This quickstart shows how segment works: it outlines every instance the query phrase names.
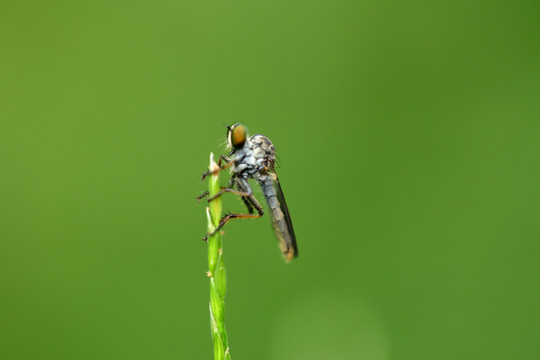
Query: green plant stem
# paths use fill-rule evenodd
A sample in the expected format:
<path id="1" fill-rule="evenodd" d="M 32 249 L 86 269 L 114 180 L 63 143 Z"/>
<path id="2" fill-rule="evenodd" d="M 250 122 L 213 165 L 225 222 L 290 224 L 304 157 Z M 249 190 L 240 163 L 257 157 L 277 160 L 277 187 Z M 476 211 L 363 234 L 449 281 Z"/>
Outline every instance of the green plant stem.
<path id="1" fill-rule="evenodd" d="M 227 285 L 225 264 L 223 258 L 222 241 L 220 231 L 217 231 L 214 235 L 208 236 L 208 276 L 210 280 L 210 315 L 212 336 L 214 345 L 214 356 L 215 360 L 225 360 L 230 358 L 227 335 L 224 322 L 224 301 Z M 221 218 L 222 212 L 222 201 L 219 195 L 216 199 L 212 200 L 206 209 L 208 222 L 208 234 L 212 234 L 217 227 Z M 216 171 L 219 167 L 215 162 L 213 152 L 210 155 L 210 171 L 215 171 L 210 177 L 209 184 L 209 197 L 216 195 L 221 189 L 219 178 L 220 171 Z"/>

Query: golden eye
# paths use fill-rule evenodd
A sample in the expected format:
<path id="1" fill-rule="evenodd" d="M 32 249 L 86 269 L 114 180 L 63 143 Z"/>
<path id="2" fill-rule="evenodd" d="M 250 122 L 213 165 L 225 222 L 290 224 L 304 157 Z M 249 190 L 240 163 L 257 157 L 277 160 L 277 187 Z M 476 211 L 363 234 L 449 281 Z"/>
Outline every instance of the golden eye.
<path id="1" fill-rule="evenodd" d="M 244 145 L 246 141 L 247 137 L 247 130 L 245 126 L 238 123 L 236 123 L 228 128 L 228 143 L 230 148 L 237 149 L 241 149 Z"/>

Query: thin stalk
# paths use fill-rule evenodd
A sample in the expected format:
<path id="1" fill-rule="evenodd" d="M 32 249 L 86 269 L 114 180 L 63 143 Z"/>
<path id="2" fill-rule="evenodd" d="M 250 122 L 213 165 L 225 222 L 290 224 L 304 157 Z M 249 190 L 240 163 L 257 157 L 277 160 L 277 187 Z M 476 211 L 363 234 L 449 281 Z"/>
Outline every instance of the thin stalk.
<path id="1" fill-rule="evenodd" d="M 213 235 L 208 237 L 208 275 L 210 282 L 210 313 L 211 329 L 214 346 L 214 360 L 231 360 L 229 351 L 227 335 L 224 322 L 224 301 L 227 284 L 225 264 L 223 258 L 222 240 L 220 230 Z M 218 225 L 222 215 L 222 201 L 220 196 L 211 201 L 206 210 L 208 222 L 208 234 L 212 234 Z M 216 195 L 221 189 L 219 178 L 220 172 L 215 170 L 220 169 L 215 162 L 213 152 L 210 155 L 210 171 L 216 172 L 210 176 L 209 185 L 209 197 Z"/>

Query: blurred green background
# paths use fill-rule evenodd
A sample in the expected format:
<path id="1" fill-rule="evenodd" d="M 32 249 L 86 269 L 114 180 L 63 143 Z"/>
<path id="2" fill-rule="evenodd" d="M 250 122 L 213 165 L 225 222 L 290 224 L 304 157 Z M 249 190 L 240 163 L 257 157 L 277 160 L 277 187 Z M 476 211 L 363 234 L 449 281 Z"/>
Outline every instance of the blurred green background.
<path id="1" fill-rule="evenodd" d="M 2 1 L 0 14 L 0 359 L 211 359 L 205 243 L 205 205 L 193 199 L 207 186 L 199 181 L 210 152 L 224 153 L 225 123 L 242 122 L 254 133 L 263 133 L 273 140 L 280 157 L 280 176 L 296 230 L 301 256 L 288 265 L 283 262 L 268 218 L 228 224 L 224 240 L 229 282 L 225 316 L 234 359 L 540 359 L 540 264 L 540 18 L 538 1 L 166 1 Z M 232 195 L 225 198 L 225 210 L 243 210 L 243 204 Z"/>

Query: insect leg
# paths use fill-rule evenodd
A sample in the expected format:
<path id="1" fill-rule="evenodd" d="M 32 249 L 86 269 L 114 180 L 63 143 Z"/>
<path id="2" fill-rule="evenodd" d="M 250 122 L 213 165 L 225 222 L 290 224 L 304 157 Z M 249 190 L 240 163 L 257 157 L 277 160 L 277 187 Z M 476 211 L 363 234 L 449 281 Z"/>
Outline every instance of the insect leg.
<path id="1" fill-rule="evenodd" d="M 235 178 L 236 185 L 239 190 L 250 194 L 246 196 L 242 196 L 242 199 L 248 208 L 249 214 L 253 213 L 253 208 L 257 209 L 258 214 L 262 216 L 264 213 L 263 208 L 253 194 L 248 182 L 242 178 Z"/>
<path id="2" fill-rule="evenodd" d="M 234 176 L 230 178 L 229 186 L 227 187 L 231 188 L 235 185 L 239 191 L 243 191 L 246 192 L 246 190 L 241 187 L 238 183 L 235 176 Z M 254 213 L 253 207 L 249 200 L 245 196 L 241 196 L 242 201 L 243 201 L 246 206 L 249 213 L 252 214 Z M 208 196 L 208 191 L 206 191 L 200 196 L 196 198 L 200 201 L 203 198 L 207 196 Z"/>
<path id="3" fill-rule="evenodd" d="M 197 200 L 199 201 L 209 195 L 209 191 L 205 191 L 201 193 L 201 195 L 196 197 Z M 236 183 L 235 181 L 235 177 L 234 176 L 230 178 L 230 179 L 228 188 L 232 188 Z M 212 200 L 219 195 L 216 195 L 216 196 L 208 200 L 208 201 Z M 245 202 L 244 197 L 242 197 L 242 198 Z M 252 213 L 252 211 L 250 211 L 248 212 Z M 222 193 L 218 194 L 221 195 L 221 194 Z M 248 209 L 249 211 L 249 206 Z"/>
<path id="4" fill-rule="evenodd" d="M 231 187 L 223 188 L 216 194 L 214 196 L 207 198 L 208 202 L 209 202 L 222 195 L 223 193 L 228 192 L 236 194 L 241 196 L 245 198 L 259 211 L 258 207 L 252 202 L 254 198 L 252 195 L 252 190 L 248 183 L 245 179 L 238 177 L 234 177 L 237 185 L 238 190 Z M 263 209 L 259 205 L 259 208 Z"/>
<path id="5" fill-rule="evenodd" d="M 253 206 L 250 202 L 247 197 L 243 196 L 241 196 L 242 201 L 243 201 L 246 206 L 249 213 L 252 214 L 253 214 L 254 211 Z"/>
<path id="6" fill-rule="evenodd" d="M 220 154 L 220 158 L 218 162 L 218 169 L 217 169 L 213 171 L 207 171 L 203 173 L 201 177 L 201 181 L 203 181 L 207 176 L 216 174 L 222 170 L 229 168 L 230 166 L 234 164 L 234 161 L 233 161 L 225 156 Z M 221 165 L 221 160 L 225 161 L 225 165 Z"/>
<path id="7" fill-rule="evenodd" d="M 208 196 L 209 192 L 210 191 L 203 191 L 201 195 L 196 197 L 197 200 L 199 201 L 205 197 Z"/>
<path id="8" fill-rule="evenodd" d="M 218 231 L 229 221 L 233 219 L 260 218 L 259 217 L 263 216 L 264 212 L 262 207 L 255 197 L 253 196 L 252 191 L 246 179 L 240 178 L 235 177 L 234 181 L 236 185 L 240 191 L 236 192 L 243 194 L 242 197 L 249 210 L 249 206 L 257 210 L 257 214 L 249 214 L 231 213 L 226 215 L 222 217 L 218 225 L 214 231 L 203 238 L 203 240 L 207 240 L 207 237 L 214 235 Z M 250 204 L 248 207 L 248 203 Z"/>
<path id="9" fill-rule="evenodd" d="M 205 241 L 207 240 L 208 236 L 211 236 L 218 232 L 227 222 L 233 219 L 241 219 L 254 218 L 258 218 L 262 216 L 262 214 L 245 214 L 235 213 L 231 213 L 222 217 L 218 225 L 215 230 L 211 233 L 207 234 L 203 239 Z"/>

